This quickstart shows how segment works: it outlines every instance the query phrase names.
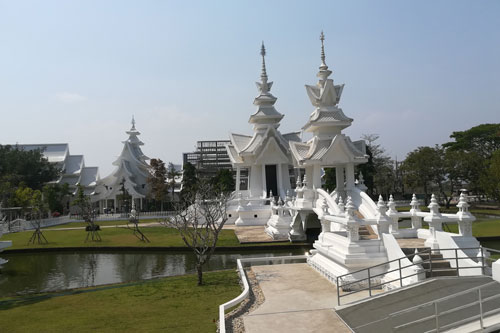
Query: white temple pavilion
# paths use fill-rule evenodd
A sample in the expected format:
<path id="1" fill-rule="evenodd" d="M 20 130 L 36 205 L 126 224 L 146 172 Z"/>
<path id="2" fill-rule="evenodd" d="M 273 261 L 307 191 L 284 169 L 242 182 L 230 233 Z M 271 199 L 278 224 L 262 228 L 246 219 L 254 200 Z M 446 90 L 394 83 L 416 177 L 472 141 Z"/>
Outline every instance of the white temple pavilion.
<path id="1" fill-rule="evenodd" d="M 227 147 L 232 164 L 237 170 L 237 181 L 240 177 L 240 169 L 249 167 L 249 189 L 236 188 L 228 213 L 237 226 L 242 226 L 266 223 L 266 233 L 274 239 L 288 239 L 292 241 L 305 241 L 310 230 L 321 230 L 307 259 L 310 265 L 332 281 L 341 278 L 336 282 L 359 281 L 349 287 L 360 286 L 373 282 L 387 281 L 386 289 L 411 284 L 426 278 L 419 263 L 412 265 L 399 244 L 399 239 L 410 238 L 430 250 L 443 250 L 444 254 L 453 252 L 465 258 L 459 263 L 466 268 L 459 275 L 480 275 L 483 268 L 480 256 L 489 254 L 482 251 L 478 257 L 479 242 L 472 236 L 471 225 L 475 218 L 469 213 L 465 195 L 461 194 L 458 214 L 441 214 L 435 197 L 432 198 L 428 213 L 419 211 L 417 198 L 412 199 L 410 212 L 398 212 L 392 195 L 386 203 L 381 196 L 376 204 L 365 192 L 366 188 L 360 173 L 359 180 L 355 180 L 355 167 L 367 161 L 365 141 L 353 141 L 341 131 L 351 125 L 353 120 L 345 115 L 339 104 L 344 85 L 335 85 L 325 59 L 323 32 L 321 36 L 321 62 L 317 76 L 319 80 L 315 86 L 306 85 L 306 92 L 314 108 L 302 130 L 312 133 L 312 139 L 302 143 L 297 134 L 281 135 L 277 129 L 283 116 L 274 109 L 276 98 L 270 94 L 271 83 L 267 81 L 263 50 L 263 64 L 261 80 L 258 84 L 260 95 L 254 100 L 259 109 L 248 121 L 255 126 L 253 136 L 231 134 L 231 143 Z M 322 168 L 336 168 L 336 188 L 331 194 L 321 188 Z M 443 222 L 458 223 L 460 234 L 444 232 L 442 228 Z M 399 229 L 399 218 L 411 218 L 412 228 Z M 394 262 L 399 261 L 407 267 L 402 272 L 394 273 Z M 290 174 L 297 175 L 295 190 L 291 191 Z M 429 229 L 422 229 L 422 223 L 428 223 Z M 275 184 L 269 174 L 277 176 Z M 291 163 L 295 169 L 294 173 L 289 171 Z M 369 272 L 365 269 L 378 265 Z M 395 284 L 395 273 L 400 277 Z"/>
<path id="2" fill-rule="evenodd" d="M 291 190 L 290 176 L 294 177 L 293 172 L 292 160 L 288 142 L 299 141 L 299 131 L 282 135 L 278 129 L 281 120 L 284 116 L 275 109 L 274 105 L 277 99 L 270 91 L 273 83 L 268 81 L 265 60 L 266 49 L 262 43 L 261 52 L 262 60 L 261 81 L 256 83 L 259 93 L 253 102 L 257 107 L 256 112 L 251 115 L 248 122 L 253 125 L 254 135 L 230 134 L 231 143 L 227 145 L 227 151 L 231 162 L 236 172 L 236 192 L 237 199 L 233 200 L 229 212 L 230 217 L 229 222 L 238 225 L 265 225 L 272 214 L 268 198 L 276 196 L 285 197 Z M 242 170 L 248 177 L 248 182 L 242 182 Z M 248 184 L 248 188 L 240 188 L 241 183 Z"/>
<path id="3" fill-rule="evenodd" d="M 117 200 L 122 193 L 122 184 L 133 200 L 136 207 L 142 210 L 144 201 L 148 191 L 147 179 L 149 175 L 149 169 L 150 167 L 148 163 L 149 157 L 143 154 L 141 147 L 145 144 L 137 137 L 141 134 L 135 127 L 135 121 L 132 117 L 132 126 L 130 130 L 125 132 L 129 135 L 127 140 L 123 142 L 123 148 L 121 154 L 113 163 L 116 167 L 111 174 L 99 181 L 96 189 L 97 195 L 92 199 L 99 202 L 99 207 L 101 212 L 111 210 L 115 212 L 121 210 L 122 203 Z"/>

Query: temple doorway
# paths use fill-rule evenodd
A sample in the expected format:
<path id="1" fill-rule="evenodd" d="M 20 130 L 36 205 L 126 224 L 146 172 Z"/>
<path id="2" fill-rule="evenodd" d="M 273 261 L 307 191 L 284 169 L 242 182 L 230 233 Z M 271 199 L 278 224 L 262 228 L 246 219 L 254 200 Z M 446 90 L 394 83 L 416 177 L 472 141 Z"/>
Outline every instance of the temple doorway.
<path id="1" fill-rule="evenodd" d="M 265 171 L 266 185 L 267 197 L 269 197 L 270 193 L 271 190 L 273 194 L 273 196 L 275 196 L 279 195 L 278 189 L 277 178 L 277 169 L 276 165 L 265 165 Z"/>

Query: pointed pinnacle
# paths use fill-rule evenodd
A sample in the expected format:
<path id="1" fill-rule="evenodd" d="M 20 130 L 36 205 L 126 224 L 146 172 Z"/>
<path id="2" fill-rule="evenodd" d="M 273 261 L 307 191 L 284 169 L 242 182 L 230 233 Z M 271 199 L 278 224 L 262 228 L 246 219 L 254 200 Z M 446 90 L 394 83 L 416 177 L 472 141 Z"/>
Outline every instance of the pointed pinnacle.
<path id="1" fill-rule="evenodd" d="M 324 35 L 323 31 L 322 30 L 320 35 L 321 45 L 321 56 L 322 66 L 326 66 L 325 59 L 324 43 L 325 38 Z"/>
<path id="2" fill-rule="evenodd" d="M 266 69 L 265 60 L 266 51 L 265 49 L 264 42 L 262 42 L 261 51 L 260 53 L 262 57 L 262 64 L 261 77 L 262 83 L 267 82 L 268 76 L 267 78 L 267 73 Z"/>

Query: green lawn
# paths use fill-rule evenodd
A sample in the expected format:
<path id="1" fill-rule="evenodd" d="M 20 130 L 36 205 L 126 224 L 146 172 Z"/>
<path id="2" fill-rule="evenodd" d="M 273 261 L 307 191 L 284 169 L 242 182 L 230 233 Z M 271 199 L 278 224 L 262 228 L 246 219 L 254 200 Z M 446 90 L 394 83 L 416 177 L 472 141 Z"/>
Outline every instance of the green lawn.
<path id="1" fill-rule="evenodd" d="M 473 215 L 483 215 L 500 216 L 500 210 L 496 209 L 481 209 L 471 208 L 470 211 Z M 453 205 L 448 209 L 447 209 L 443 207 L 440 208 L 440 212 L 443 213 L 449 213 L 453 214 L 457 213 L 458 209 L 458 208 Z M 412 208 L 409 206 L 401 206 L 396 209 L 400 212 L 407 212 Z M 426 205 L 421 205 L 423 206 L 420 206 L 421 211 L 425 212 L 429 212 L 429 210 Z"/>
<path id="2" fill-rule="evenodd" d="M 237 273 L 232 271 L 204 272 L 205 286 L 196 286 L 196 275 L 165 278 L 131 285 L 119 286 L 115 288 L 101 287 L 79 290 L 85 292 L 62 296 L 54 294 L 44 294 L 39 297 L 21 297 L 0 299 L 0 331 L 5 332 L 159 332 L 216 332 L 216 325 L 214 321 L 218 319 L 218 306 L 237 296 L 241 290 Z"/>
<path id="3" fill-rule="evenodd" d="M 85 242 L 87 232 L 83 230 L 56 230 L 44 229 L 43 233 L 49 242 L 47 245 L 26 245 L 33 232 L 29 231 L 7 234 L 2 237 L 2 241 L 8 240 L 12 240 L 13 245 L 5 250 L 5 252 L 15 249 L 24 249 L 79 247 L 135 247 L 139 248 L 144 247 L 184 247 L 184 244 L 176 229 L 163 227 L 153 227 L 141 228 L 141 230 L 149 239 L 152 243 L 143 243 L 134 236 L 131 229 L 121 228 L 103 228 L 99 233 L 102 239 L 102 242 Z M 219 236 L 218 247 L 243 247 L 265 245 L 271 245 L 275 246 L 286 245 L 290 245 L 290 242 L 282 242 L 259 244 L 240 244 L 233 230 L 229 230 L 223 229 Z"/>
<path id="4" fill-rule="evenodd" d="M 43 230 L 58 229 L 65 228 L 86 227 L 88 224 L 85 222 L 73 222 L 65 224 L 59 225 L 58 225 L 46 228 Z M 123 225 L 130 224 L 132 227 L 132 223 L 131 225 L 128 220 L 118 220 L 114 221 L 99 221 L 95 223 L 101 226 L 110 226 Z M 139 224 L 150 223 L 159 222 L 156 220 L 152 219 L 150 220 L 141 220 L 140 219 Z"/>

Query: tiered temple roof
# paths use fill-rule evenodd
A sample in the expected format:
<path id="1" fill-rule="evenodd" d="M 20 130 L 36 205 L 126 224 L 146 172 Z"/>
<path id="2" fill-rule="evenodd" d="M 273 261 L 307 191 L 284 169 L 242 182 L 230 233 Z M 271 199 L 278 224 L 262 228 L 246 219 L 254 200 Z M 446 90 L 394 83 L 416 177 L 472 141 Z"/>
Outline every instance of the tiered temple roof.
<path id="1" fill-rule="evenodd" d="M 277 99 L 270 91 L 273 82 L 269 82 L 266 69 L 265 60 L 266 51 L 263 43 L 261 49 L 262 62 L 261 81 L 256 83 L 260 95 L 255 98 L 254 103 L 257 107 L 257 111 L 249 117 L 249 123 L 253 125 L 254 132 L 253 136 L 231 133 L 230 136 L 231 143 L 227 147 L 228 154 L 233 164 L 245 164 L 245 158 L 249 156 L 257 157 L 267 145 L 269 140 L 273 137 L 283 154 L 289 155 L 289 141 L 300 141 L 299 132 L 295 132 L 282 135 L 278 129 L 281 120 L 284 116 L 275 109 L 274 105 Z"/>
<path id="2" fill-rule="evenodd" d="M 143 154 L 140 146 L 145 144 L 137 137 L 141 134 L 135 127 L 135 120 L 132 118 L 132 126 L 130 130 L 125 132 L 129 135 L 127 140 L 123 142 L 124 146 L 120 155 L 113 163 L 116 167 L 111 174 L 99 181 L 98 186 L 99 195 L 97 199 L 114 199 L 116 195 L 121 194 L 121 185 L 124 181 L 124 186 L 132 197 L 137 198 L 145 198 L 147 191 L 147 179 L 149 175 L 149 165 L 147 161 L 150 158 Z"/>
<path id="3" fill-rule="evenodd" d="M 299 165 L 314 163 L 320 163 L 323 165 L 353 162 L 356 164 L 361 163 L 365 163 L 367 160 L 365 153 L 365 144 L 364 140 L 352 142 L 349 137 L 341 133 L 342 130 L 350 126 L 353 120 L 345 115 L 342 110 L 338 106 L 344 86 L 344 85 L 335 85 L 332 79 L 329 78 L 332 72 L 325 63 L 324 40 L 324 36 L 321 32 L 321 63 L 317 77 L 320 79 L 316 85 L 306 85 L 306 90 L 311 103 L 315 108 L 311 114 L 307 122 L 302 128 L 302 130 L 313 133 L 313 138 L 306 142 L 290 142 L 290 149 L 295 159 Z"/>
<path id="4" fill-rule="evenodd" d="M 17 145 L 19 148 L 28 151 L 38 149 L 42 151 L 44 156 L 49 162 L 57 165 L 62 171 L 59 179 L 54 182 L 58 184 L 68 184 L 70 191 L 76 195 L 77 185 L 81 185 L 84 189 L 85 194 L 90 195 L 95 194 L 95 190 L 96 184 L 99 179 L 99 172 L 98 167 L 86 167 L 85 164 L 83 155 L 70 155 L 69 146 L 67 143 L 57 143 L 55 144 L 25 144 Z"/>

